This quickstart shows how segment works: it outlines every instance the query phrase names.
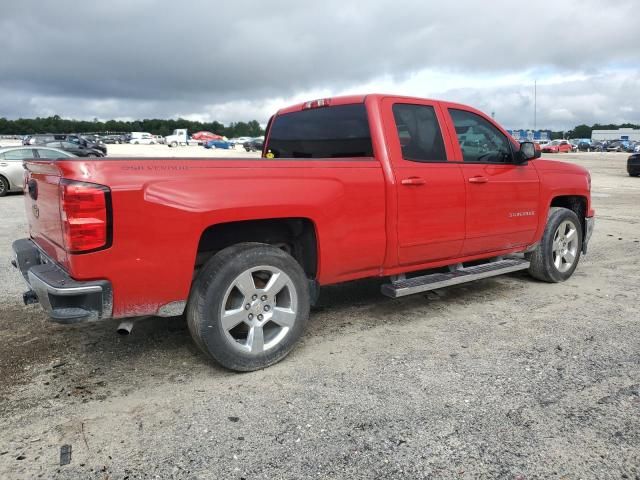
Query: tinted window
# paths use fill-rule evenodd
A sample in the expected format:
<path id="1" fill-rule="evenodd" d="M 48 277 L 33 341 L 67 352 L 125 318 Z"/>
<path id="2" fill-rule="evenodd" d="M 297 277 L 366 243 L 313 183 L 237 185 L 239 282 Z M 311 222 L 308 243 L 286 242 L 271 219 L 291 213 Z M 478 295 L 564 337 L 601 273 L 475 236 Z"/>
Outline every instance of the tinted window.
<path id="1" fill-rule="evenodd" d="M 66 158 L 71 156 L 67 153 L 60 152 L 55 150 L 45 149 L 37 149 L 38 154 L 40 158 L 51 159 Z"/>
<path id="2" fill-rule="evenodd" d="M 309 109 L 276 116 L 272 124 L 267 151 L 272 153 L 276 158 L 329 158 L 352 157 L 373 157 L 371 138 L 365 104 L 354 104 L 331 107 L 325 107 Z"/>
<path id="3" fill-rule="evenodd" d="M 428 162 L 446 161 L 446 157 L 442 135 L 433 107 L 429 106 L 405 104 L 395 104 L 392 108 L 404 159 L 413 161 Z"/>
<path id="4" fill-rule="evenodd" d="M 33 151 L 30 149 L 20 149 L 16 150 L 12 150 L 4 152 L 4 158 L 7 160 L 21 160 L 30 158 L 34 158 Z"/>
<path id="5" fill-rule="evenodd" d="M 498 163 L 512 163 L 512 152 L 510 143 L 506 136 L 493 125 L 482 117 L 471 112 L 461 110 L 449 109 L 456 131 L 465 162 Z"/>

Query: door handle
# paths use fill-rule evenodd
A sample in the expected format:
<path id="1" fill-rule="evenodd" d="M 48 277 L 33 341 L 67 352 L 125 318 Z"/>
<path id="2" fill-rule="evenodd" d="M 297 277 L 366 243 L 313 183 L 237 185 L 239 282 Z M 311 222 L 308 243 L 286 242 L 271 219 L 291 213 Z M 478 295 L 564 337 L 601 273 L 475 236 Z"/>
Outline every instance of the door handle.
<path id="1" fill-rule="evenodd" d="M 419 177 L 410 177 L 401 180 L 401 184 L 404 185 L 411 186 L 415 186 L 424 185 L 426 182 L 423 178 Z"/>
<path id="2" fill-rule="evenodd" d="M 467 180 L 471 183 L 486 183 L 488 182 L 488 178 L 484 176 L 475 176 L 470 178 Z"/>

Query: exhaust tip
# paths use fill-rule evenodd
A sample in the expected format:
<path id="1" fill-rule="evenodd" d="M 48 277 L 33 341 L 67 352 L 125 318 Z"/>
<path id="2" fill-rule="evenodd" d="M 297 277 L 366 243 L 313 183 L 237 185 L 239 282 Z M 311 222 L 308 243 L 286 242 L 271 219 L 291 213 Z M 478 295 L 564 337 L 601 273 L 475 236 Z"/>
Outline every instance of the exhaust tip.
<path id="1" fill-rule="evenodd" d="M 28 305 L 38 303 L 38 298 L 36 294 L 33 290 L 30 290 L 24 293 L 23 294 L 23 301 L 25 305 Z"/>
<path id="2" fill-rule="evenodd" d="M 124 336 L 130 335 L 133 328 L 133 321 L 127 320 L 129 321 L 124 321 L 120 323 L 116 331 L 119 335 Z"/>

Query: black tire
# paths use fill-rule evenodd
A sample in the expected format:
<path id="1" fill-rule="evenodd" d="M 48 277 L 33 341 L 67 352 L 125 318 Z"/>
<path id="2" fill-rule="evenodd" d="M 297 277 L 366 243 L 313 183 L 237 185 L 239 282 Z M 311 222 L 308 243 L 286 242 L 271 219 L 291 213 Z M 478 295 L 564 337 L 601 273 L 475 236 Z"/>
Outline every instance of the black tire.
<path id="1" fill-rule="evenodd" d="M 178 145 L 178 143 L 174 141 L 168 146 L 173 147 L 177 147 Z"/>
<path id="2" fill-rule="evenodd" d="M 577 215 L 571 210 L 560 207 L 551 207 L 549 213 L 546 227 L 541 241 L 536 250 L 526 255 L 527 258 L 530 262 L 529 273 L 532 277 L 545 282 L 554 283 L 562 282 L 570 278 L 579 263 L 582 247 L 582 241 L 583 237 L 582 224 Z M 576 229 L 577 243 L 574 261 L 566 271 L 562 271 L 555 266 L 554 259 L 554 237 L 560 226 L 565 222 L 571 222 Z M 563 259 L 560 264 L 564 264 Z"/>
<path id="3" fill-rule="evenodd" d="M 270 245 L 258 243 L 243 243 L 226 248 L 215 255 L 206 263 L 197 276 L 192 287 L 187 309 L 187 321 L 190 332 L 195 342 L 204 353 L 226 368 L 237 371 L 251 371 L 265 368 L 283 359 L 292 349 L 303 333 L 308 319 L 310 306 L 309 283 L 300 264 L 286 252 Z M 297 300 L 295 307 L 296 316 L 293 324 L 282 339 L 274 346 L 259 353 L 254 353 L 243 350 L 234 343 L 222 326 L 221 313 L 227 293 L 239 275 L 248 270 L 260 266 L 275 267 L 288 276 L 294 289 Z"/>
<path id="4" fill-rule="evenodd" d="M 10 189 L 7 179 L 2 176 L 0 176 L 0 197 L 2 197 L 6 196 L 9 192 L 9 187 Z"/>

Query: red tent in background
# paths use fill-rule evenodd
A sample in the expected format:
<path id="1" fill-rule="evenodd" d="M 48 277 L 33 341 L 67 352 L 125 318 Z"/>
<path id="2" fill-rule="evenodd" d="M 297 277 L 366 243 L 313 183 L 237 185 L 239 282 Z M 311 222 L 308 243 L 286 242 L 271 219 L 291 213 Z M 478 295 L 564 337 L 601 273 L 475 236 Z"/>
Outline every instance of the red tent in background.
<path id="1" fill-rule="evenodd" d="M 202 141 L 215 140 L 223 139 L 223 136 L 218 135 L 211 132 L 205 131 L 198 131 L 191 135 L 192 140 Z"/>

